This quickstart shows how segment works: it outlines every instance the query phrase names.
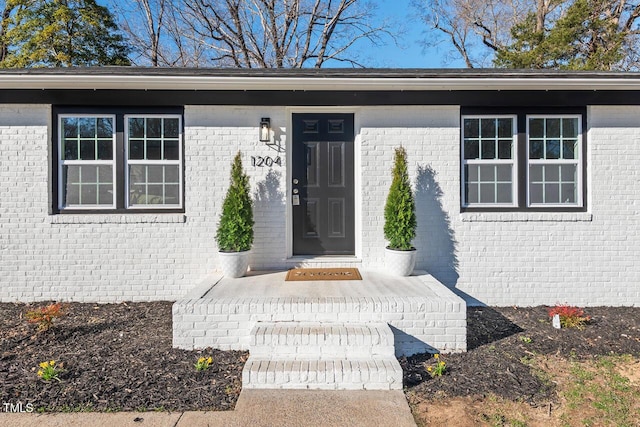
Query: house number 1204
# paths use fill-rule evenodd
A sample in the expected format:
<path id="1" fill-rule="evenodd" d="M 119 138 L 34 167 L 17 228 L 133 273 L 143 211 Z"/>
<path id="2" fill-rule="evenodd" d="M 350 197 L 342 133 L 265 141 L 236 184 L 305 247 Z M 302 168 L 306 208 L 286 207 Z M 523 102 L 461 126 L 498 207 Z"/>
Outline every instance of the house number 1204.
<path id="1" fill-rule="evenodd" d="M 281 162 L 281 158 L 278 156 L 274 158 L 269 156 L 264 157 L 260 156 L 251 156 L 252 166 L 257 167 L 271 167 L 275 165 L 282 166 Z"/>

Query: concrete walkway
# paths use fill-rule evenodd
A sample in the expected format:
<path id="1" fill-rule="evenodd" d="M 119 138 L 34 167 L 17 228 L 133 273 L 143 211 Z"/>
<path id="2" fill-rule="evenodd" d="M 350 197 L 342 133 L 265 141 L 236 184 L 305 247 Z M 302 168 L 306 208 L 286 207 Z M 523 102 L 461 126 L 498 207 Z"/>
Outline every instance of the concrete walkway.
<path id="1" fill-rule="evenodd" d="M 49 427 L 109 427 L 132 426 L 175 427 L 240 427 L 244 426 L 259 427 L 301 427 L 305 426 L 330 427 L 415 427 L 415 423 L 404 395 L 402 391 L 361 391 L 285 390 L 252 390 L 242 390 L 235 411 L 217 412 L 189 412 L 177 413 L 155 412 L 134 413 L 130 412 L 110 413 L 74 413 L 44 414 L 24 413 L 20 414 L 0 413 L 0 425 L 15 427 L 31 427 L 35 425 L 45 425 Z"/>

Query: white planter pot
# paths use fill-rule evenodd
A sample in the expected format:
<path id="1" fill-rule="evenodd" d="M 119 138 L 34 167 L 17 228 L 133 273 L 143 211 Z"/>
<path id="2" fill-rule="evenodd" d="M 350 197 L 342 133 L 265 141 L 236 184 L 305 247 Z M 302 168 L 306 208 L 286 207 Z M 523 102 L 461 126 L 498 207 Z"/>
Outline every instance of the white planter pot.
<path id="1" fill-rule="evenodd" d="M 225 277 L 238 278 L 244 276 L 247 271 L 249 264 L 249 257 L 250 251 L 246 251 L 242 252 L 219 252 L 220 267 Z"/>
<path id="2" fill-rule="evenodd" d="M 416 250 L 402 251 L 385 248 L 385 259 L 386 271 L 395 276 L 410 276 L 413 272 L 416 260 Z"/>

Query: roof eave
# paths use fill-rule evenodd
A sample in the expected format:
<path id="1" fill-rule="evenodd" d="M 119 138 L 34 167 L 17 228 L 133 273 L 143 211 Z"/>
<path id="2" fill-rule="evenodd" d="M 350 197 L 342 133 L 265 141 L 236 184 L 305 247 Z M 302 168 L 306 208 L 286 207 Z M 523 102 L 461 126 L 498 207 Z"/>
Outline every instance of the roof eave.
<path id="1" fill-rule="evenodd" d="M 418 91 L 441 90 L 616 90 L 640 90 L 640 78 L 614 78 L 520 77 L 440 77 L 431 78 L 407 77 L 279 77 L 151 75 L 59 75 L 7 74 L 0 76 L 0 89 L 60 89 L 111 90 L 121 89 L 136 90 L 233 90 L 342 91 Z"/>

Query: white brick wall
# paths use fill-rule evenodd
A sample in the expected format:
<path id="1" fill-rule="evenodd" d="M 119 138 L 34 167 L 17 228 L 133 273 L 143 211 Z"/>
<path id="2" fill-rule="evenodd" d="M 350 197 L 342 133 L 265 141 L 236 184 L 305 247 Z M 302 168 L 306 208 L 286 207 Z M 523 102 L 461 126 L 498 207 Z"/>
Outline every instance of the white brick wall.
<path id="1" fill-rule="evenodd" d="M 238 149 L 243 150 L 243 161 L 251 172 L 253 189 L 263 188 L 269 169 L 249 167 L 251 155 L 274 156 L 274 151 L 263 143 L 258 143 L 257 126 L 261 116 L 271 116 L 274 123 L 284 123 L 284 109 L 208 107 L 187 107 L 185 113 L 185 137 L 186 215 L 139 214 L 135 215 L 49 215 L 48 183 L 50 107 L 43 105 L 0 106 L 0 243 L 2 251 L 0 261 L 0 301 L 66 300 L 73 301 L 174 300 L 183 296 L 207 274 L 216 268 L 216 248 L 214 238 L 219 212 L 228 183 L 231 159 Z M 279 259 L 285 259 L 284 247 L 275 246 L 280 230 L 284 230 L 284 201 L 277 206 L 265 198 L 279 195 L 264 190 L 256 204 L 256 242 L 269 242 L 273 245 L 256 245 L 255 258 L 258 265 L 277 250 Z M 283 168 L 274 168 L 270 177 L 281 183 L 285 172 Z M 287 158 L 281 153 L 283 166 Z"/>
<path id="2" fill-rule="evenodd" d="M 565 302 L 581 305 L 640 305 L 640 235 L 638 231 L 640 203 L 640 107 L 591 107 L 588 111 L 589 136 L 588 181 L 589 213 L 545 214 L 516 213 L 488 214 L 460 214 L 459 141 L 459 108 L 450 106 L 424 107 L 356 107 L 357 174 L 362 185 L 359 253 L 364 269 L 380 268 L 383 261 L 383 208 L 389 183 L 394 147 L 403 144 L 409 152 L 410 171 L 416 187 L 419 223 L 416 247 L 420 250 L 417 268 L 426 270 L 448 286 L 477 301 L 492 305 L 532 305 Z M 39 105 L 0 106 L 0 301 L 57 299 L 87 301 L 178 299 L 216 267 L 214 234 L 233 156 L 240 148 L 255 196 L 256 233 L 252 264 L 255 269 L 286 267 L 286 127 L 288 112 L 284 107 L 226 107 L 188 106 L 185 110 L 186 215 L 48 216 L 48 130 L 51 114 L 49 106 Z M 257 141 L 259 117 L 271 117 L 282 152 Z M 282 167 L 251 167 L 251 156 L 281 156 Z"/>

